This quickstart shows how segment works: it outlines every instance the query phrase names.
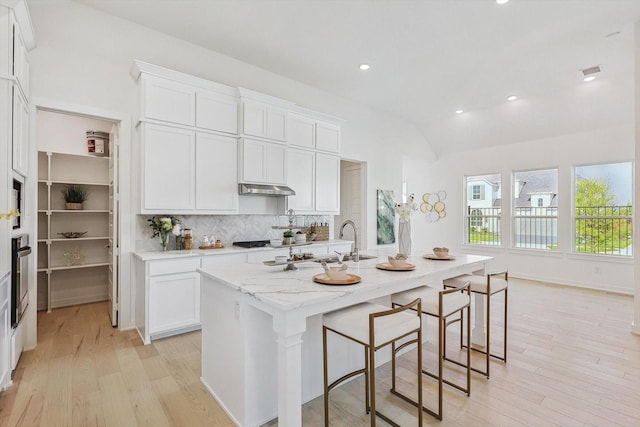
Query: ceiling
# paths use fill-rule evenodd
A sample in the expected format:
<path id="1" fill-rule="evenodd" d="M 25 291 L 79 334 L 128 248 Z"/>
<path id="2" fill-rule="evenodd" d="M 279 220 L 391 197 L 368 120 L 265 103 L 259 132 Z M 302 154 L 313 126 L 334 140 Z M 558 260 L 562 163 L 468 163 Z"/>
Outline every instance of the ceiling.
<path id="1" fill-rule="evenodd" d="M 352 100 L 414 123 L 438 154 L 539 139 L 634 123 L 634 23 L 640 20 L 640 0 L 513 0 L 502 6 L 491 0 L 324 0 L 246 0 L 240 1 L 198 0 L 75 0 L 109 13 Z M 578 70 L 599 64 L 603 71 L 597 80 L 586 84 L 578 77 Z M 364 73 L 357 66 L 364 61 L 372 68 Z M 509 103 L 505 98 L 512 93 L 520 98 Z M 455 114 L 455 109 L 465 109 L 464 114 Z"/>

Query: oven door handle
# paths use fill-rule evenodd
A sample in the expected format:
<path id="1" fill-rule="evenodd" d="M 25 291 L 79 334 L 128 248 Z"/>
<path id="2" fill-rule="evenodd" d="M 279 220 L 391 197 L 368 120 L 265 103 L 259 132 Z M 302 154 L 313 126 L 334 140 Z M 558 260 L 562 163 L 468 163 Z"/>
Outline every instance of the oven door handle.
<path id="1" fill-rule="evenodd" d="M 19 249 L 17 253 L 17 257 L 20 258 L 24 257 L 32 253 L 32 251 L 31 247 L 27 246 Z"/>

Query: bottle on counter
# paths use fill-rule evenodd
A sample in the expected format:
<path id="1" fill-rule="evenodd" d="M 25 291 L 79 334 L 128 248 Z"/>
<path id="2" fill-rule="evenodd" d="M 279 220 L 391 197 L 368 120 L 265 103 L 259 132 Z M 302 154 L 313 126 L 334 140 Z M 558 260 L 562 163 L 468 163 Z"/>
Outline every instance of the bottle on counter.
<path id="1" fill-rule="evenodd" d="M 184 249 L 187 250 L 191 250 L 193 241 L 192 240 L 192 233 L 190 228 L 185 228 L 184 231 L 185 231 L 184 240 Z"/>

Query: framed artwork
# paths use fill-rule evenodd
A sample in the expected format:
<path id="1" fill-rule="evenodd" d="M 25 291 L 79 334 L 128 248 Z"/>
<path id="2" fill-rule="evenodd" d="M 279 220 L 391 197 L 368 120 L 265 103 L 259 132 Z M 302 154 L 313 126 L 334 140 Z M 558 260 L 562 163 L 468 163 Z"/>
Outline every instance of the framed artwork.
<path id="1" fill-rule="evenodd" d="M 393 191 L 391 190 L 377 190 L 377 244 L 390 244 L 395 243 L 395 213 Z"/>

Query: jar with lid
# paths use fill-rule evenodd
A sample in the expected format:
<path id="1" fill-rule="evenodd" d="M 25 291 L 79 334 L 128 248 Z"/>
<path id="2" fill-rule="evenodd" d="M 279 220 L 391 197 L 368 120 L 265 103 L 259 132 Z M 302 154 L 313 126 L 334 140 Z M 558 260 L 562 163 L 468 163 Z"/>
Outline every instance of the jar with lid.
<path id="1" fill-rule="evenodd" d="M 191 250 L 193 241 L 192 240 L 192 230 L 189 228 L 185 228 L 184 231 L 184 249 L 187 250 Z"/>

